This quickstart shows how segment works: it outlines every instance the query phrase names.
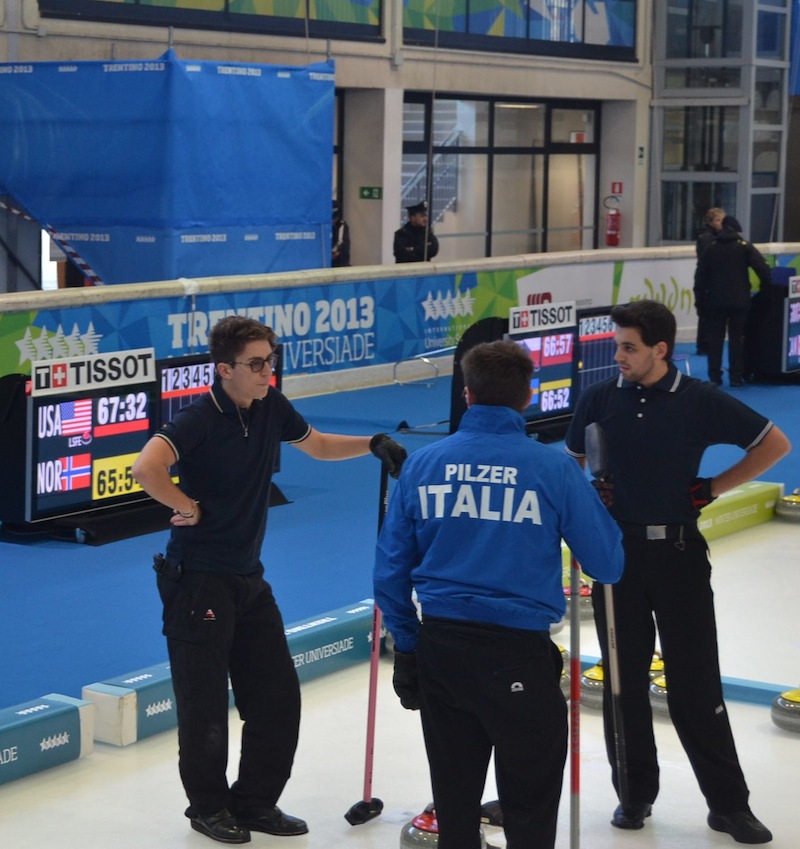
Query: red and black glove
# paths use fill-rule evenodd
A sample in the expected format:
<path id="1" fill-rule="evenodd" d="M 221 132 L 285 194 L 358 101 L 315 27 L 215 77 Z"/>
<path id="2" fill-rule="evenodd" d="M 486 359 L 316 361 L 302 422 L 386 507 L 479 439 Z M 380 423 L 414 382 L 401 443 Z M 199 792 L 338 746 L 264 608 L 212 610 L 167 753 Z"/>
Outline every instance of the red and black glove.
<path id="1" fill-rule="evenodd" d="M 706 506 L 715 500 L 716 496 L 712 495 L 712 478 L 705 478 L 697 477 L 692 480 L 689 489 L 689 495 L 693 508 L 699 511 Z"/>
<path id="2" fill-rule="evenodd" d="M 592 485 L 595 489 L 605 507 L 610 510 L 613 506 L 614 502 L 614 484 L 603 478 L 596 478 L 591 481 Z"/>

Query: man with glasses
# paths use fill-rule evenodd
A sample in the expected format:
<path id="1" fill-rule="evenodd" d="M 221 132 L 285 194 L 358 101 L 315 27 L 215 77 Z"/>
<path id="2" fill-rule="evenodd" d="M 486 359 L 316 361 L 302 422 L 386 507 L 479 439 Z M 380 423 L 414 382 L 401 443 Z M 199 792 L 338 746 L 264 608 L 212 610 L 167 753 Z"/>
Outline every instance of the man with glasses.
<path id="1" fill-rule="evenodd" d="M 179 771 L 189 802 L 186 812 L 193 829 L 221 843 L 248 843 L 251 830 L 279 836 L 301 835 L 309 831 L 304 820 L 283 813 L 276 805 L 290 774 L 298 737 L 300 713 L 299 684 L 284 632 L 284 625 L 260 560 L 266 525 L 271 479 L 281 442 L 287 442 L 317 460 L 341 460 L 373 453 L 397 477 L 407 452 L 387 435 L 355 436 L 319 432 L 310 426 L 270 381 L 276 361 L 277 338 L 273 331 L 253 319 L 233 315 L 220 320 L 210 332 L 210 352 L 216 379 L 206 395 L 181 410 L 144 447 L 132 470 L 135 478 L 149 495 L 173 510 L 171 534 L 165 554 L 154 557 L 178 715 Z M 227 780 L 229 680 L 243 724 L 238 780 L 229 787 Z M 177 469 L 179 484 L 172 482 L 171 468 Z"/>

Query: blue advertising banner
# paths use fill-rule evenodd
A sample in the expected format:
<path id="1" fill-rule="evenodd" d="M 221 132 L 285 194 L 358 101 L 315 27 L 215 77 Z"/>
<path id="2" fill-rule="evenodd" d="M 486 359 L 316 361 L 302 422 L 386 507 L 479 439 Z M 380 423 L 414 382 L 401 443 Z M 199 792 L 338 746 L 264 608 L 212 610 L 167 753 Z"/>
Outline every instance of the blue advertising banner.
<path id="1" fill-rule="evenodd" d="M 324 272 L 317 275 L 319 283 L 306 283 L 305 271 L 279 279 L 254 278 L 240 282 L 212 280 L 146 285 L 119 291 L 136 297 L 92 299 L 91 290 L 81 290 L 79 306 L 48 307 L 49 294 L 41 292 L 38 309 L 0 310 L 0 375 L 30 374 L 32 363 L 150 348 L 156 359 L 207 353 L 209 331 L 220 318 L 230 314 L 244 314 L 274 328 L 283 345 L 283 376 L 320 374 L 361 367 L 385 365 L 457 345 L 466 330 L 481 319 L 492 316 L 506 317 L 512 307 L 572 300 L 581 308 L 610 305 L 648 297 L 664 303 L 675 313 L 680 330 L 693 338 L 696 319 L 692 287 L 696 259 L 692 248 L 679 258 L 671 251 L 651 251 L 623 260 L 607 260 L 600 251 L 595 262 L 567 261 L 566 255 L 551 264 L 525 265 L 393 278 L 391 269 L 370 279 L 327 279 Z M 795 275 L 799 260 L 795 254 L 768 255 L 769 261 Z M 60 304 L 74 296 L 53 294 Z"/>
<path id="2" fill-rule="evenodd" d="M 155 61 L 0 63 L 0 194 L 37 221 L 97 283 L 121 283 L 321 268 L 329 265 L 334 102 L 334 66 L 331 61 L 304 67 L 182 61 L 171 50 Z"/>

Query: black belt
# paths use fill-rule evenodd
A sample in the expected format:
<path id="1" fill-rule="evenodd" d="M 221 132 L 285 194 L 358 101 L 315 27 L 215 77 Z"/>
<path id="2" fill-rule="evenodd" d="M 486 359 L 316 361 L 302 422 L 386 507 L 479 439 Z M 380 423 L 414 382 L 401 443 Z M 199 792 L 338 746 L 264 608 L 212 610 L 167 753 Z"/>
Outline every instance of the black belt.
<path id="1" fill-rule="evenodd" d="M 625 535 L 648 540 L 672 540 L 697 539 L 703 537 L 695 524 L 671 524 L 643 525 L 624 522 L 618 522 L 620 528 Z"/>

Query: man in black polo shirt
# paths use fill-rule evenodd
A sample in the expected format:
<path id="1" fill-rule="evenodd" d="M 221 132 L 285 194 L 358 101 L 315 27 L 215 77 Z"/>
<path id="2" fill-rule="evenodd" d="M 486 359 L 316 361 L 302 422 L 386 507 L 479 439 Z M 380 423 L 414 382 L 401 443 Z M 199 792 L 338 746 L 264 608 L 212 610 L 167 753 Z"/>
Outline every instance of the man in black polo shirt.
<path id="1" fill-rule="evenodd" d="M 215 382 L 207 395 L 180 411 L 145 446 L 133 467 L 133 475 L 150 496 L 174 510 L 166 557 L 155 557 L 178 719 L 180 775 L 190 804 L 186 811 L 194 830 L 222 843 L 247 843 L 252 829 L 281 837 L 307 833 L 306 822 L 283 813 L 276 805 L 290 774 L 297 742 L 300 716 L 300 691 L 281 616 L 260 559 L 266 525 L 271 479 L 280 443 L 285 441 L 318 460 L 340 460 L 374 453 L 396 478 L 405 458 L 405 450 L 383 433 L 370 437 L 322 433 L 312 428 L 277 389 L 269 387 L 278 339 L 271 329 L 250 318 L 231 316 L 218 321 L 210 333 L 210 354 L 215 367 Z M 243 724 L 238 780 L 229 788 L 226 776 L 228 752 L 228 677 Z M 180 484 L 175 486 L 169 472 L 176 465 Z"/>
<path id="2" fill-rule="evenodd" d="M 621 798 L 611 823 L 622 829 L 641 829 L 659 790 L 659 774 L 649 698 L 649 673 L 657 625 L 666 672 L 670 715 L 709 807 L 708 825 L 744 843 L 767 843 L 773 836 L 752 814 L 748 804 L 749 791 L 741 771 L 722 694 L 707 546 L 697 527 L 699 509 L 724 492 L 760 475 L 791 450 L 788 439 L 772 422 L 709 383 L 682 375 L 672 362 L 676 330 L 675 316 L 663 305 L 652 301 L 638 301 L 612 310 L 619 377 L 593 385 L 582 394 L 566 437 L 566 451 L 584 463 L 587 455 L 586 426 L 597 422 L 605 437 L 607 475 L 595 485 L 622 530 L 626 561 L 622 580 L 613 587 L 621 693 L 619 697 L 626 752 L 625 775 L 630 798 Z M 747 452 L 737 463 L 712 478 L 697 478 L 703 451 L 712 444 L 735 444 Z M 609 686 L 605 688 L 604 712 L 606 743 L 615 789 L 621 790 Z M 604 663 L 608 652 L 603 586 L 594 582 L 593 601 Z"/>

